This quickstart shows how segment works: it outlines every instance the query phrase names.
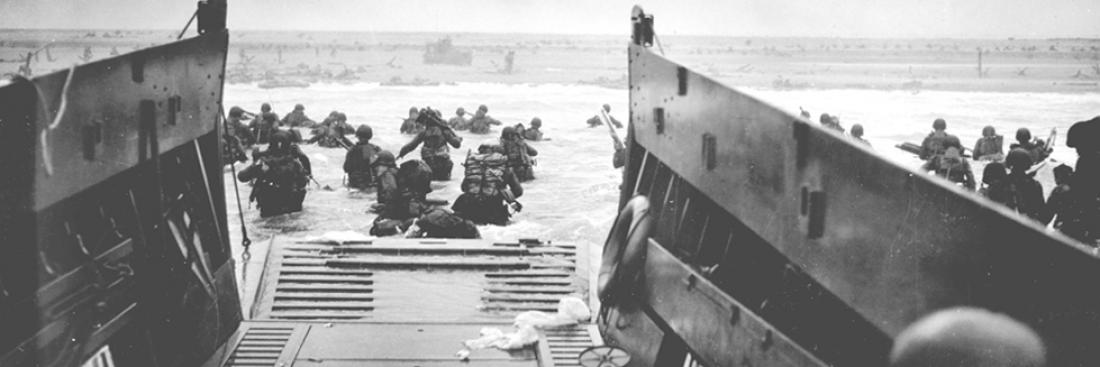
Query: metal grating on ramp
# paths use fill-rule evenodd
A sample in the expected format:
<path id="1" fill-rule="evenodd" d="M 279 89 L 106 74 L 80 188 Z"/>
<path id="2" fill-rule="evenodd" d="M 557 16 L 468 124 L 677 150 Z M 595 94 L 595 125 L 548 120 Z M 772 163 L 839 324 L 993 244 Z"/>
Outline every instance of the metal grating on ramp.
<path id="1" fill-rule="evenodd" d="M 335 321 L 409 319 L 409 306 L 419 309 L 417 297 L 411 297 L 407 289 L 448 281 L 469 276 L 486 280 L 463 283 L 474 287 L 457 286 L 453 294 L 446 286 L 433 290 L 442 296 L 436 298 L 454 304 L 458 317 L 471 317 L 471 311 L 490 318 L 497 318 L 512 312 L 535 310 L 555 312 L 560 299 L 571 294 L 584 298 L 583 283 L 576 278 L 576 247 L 571 245 L 532 243 L 495 243 L 478 240 L 421 240 L 388 238 L 352 243 L 308 242 L 289 240 L 273 240 L 253 311 L 256 320 Z M 433 310 L 444 317 L 450 310 Z M 408 276 L 409 272 L 437 275 Z M 426 304 L 424 310 L 432 310 L 433 304 Z M 445 274 L 457 274 L 451 279 Z"/>
<path id="2" fill-rule="evenodd" d="M 541 256 L 544 261 L 531 264 L 531 269 L 523 271 L 507 271 L 493 272 L 485 274 L 488 283 L 485 294 L 482 298 L 486 309 L 502 311 L 533 311 L 556 312 L 559 299 L 565 296 L 578 293 L 578 289 L 575 285 L 576 251 L 575 246 L 566 244 L 549 244 L 542 246 L 528 248 L 529 254 Z M 493 246 L 504 247 L 519 247 L 519 244 L 505 243 L 498 243 Z"/>
<path id="3" fill-rule="evenodd" d="M 578 359 L 579 354 L 586 349 L 596 345 L 592 340 L 600 340 L 595 325 L 579 325 L 570 327 L 551 329 L 540 332 L 539 349 L 539 357 L 545 367 L 569 367 L 580 366 Z"/>
<path id="4" fill-rule="evenodd" d="M 286 246 L 281 252 L 281 260 L 268 315 L 272 319 L 305 320 L 361 319 L 366 317 L 373 310 L 374 290 L 373 272 L 360 269 L 330 267 L 326 262 L 325 250 L 332 249 L 332 245 L 301 243 Z"/>
<path id="5" fill-rule="evenodd" d="M 283 357 L 284 351 L 288 343 L 294 337 L 295 327 L 267 326 L 260 327 L 256 326 L 247 330 L 226 362 L 225 367 L 276 366 L 281 360 L 286 361 Z"/>

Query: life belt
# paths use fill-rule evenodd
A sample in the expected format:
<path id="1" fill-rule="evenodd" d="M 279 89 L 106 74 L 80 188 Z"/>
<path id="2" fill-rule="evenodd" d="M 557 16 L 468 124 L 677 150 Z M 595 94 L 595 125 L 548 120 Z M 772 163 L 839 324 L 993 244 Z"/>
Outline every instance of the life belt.
<path id="1" fill-rule="evenodd" d="M 647 243 L 652 227 L 652 218 L 649 212 L 650 205 L 647 197 L 639 195 L 631 199 L 620 212 L 612 228 L 603 250 L 602 260 L 598 280 L 598 291 L 599 299 L 605 304 L 611 302 L 617 296 L 629 289 L 630 285 L 641 271 L 644 261 Z"/>

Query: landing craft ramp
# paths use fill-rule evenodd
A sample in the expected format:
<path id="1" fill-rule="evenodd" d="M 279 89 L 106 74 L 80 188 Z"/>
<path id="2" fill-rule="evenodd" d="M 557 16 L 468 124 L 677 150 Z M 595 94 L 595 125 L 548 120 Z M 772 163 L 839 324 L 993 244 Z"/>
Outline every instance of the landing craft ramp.
<path id="1" fill-rule="evenodd" d="M 586 298 L 586 279 L 577 276 L 577 249 L 570 244 L 443 239 L 397 239 L 387 238 L 342 242 L 277 237 L 272 240 L 249 320 L 238 330 L 224 355 L 206 365 L 243 366 L 430 366 L 460 364 L 456 354 L 464 340 L 477 338 L 482 328 L 491 327 L 510 332 L 515 315 L 524 311 L 556 312 L 559 299 L 569 295 Z M 578 353 L 600 340 L 593 325 L 580 325 L 543 332 L 536 346 L 511 352 L 489 349 L 474 351 L 470 358 L 470 365 L 501 366 L 576 366 Z"/>
<path id="2" fill-rule="evenodd" d="M 631 351 L 636 365 L 666 365 L 688 361 L 705 365 L 844 366 L 884 366 L 894 337 L 913 321 L 936 310 L 965 305 L 1005 313 L 1037 330 L 1046 345 L 1051 366 L 1100 366 L 1100 350 L 1093 345 L 1100 337 L 1100 294 L 1093 285 L 1100 275 L 1100 261 L 1084 246 L 945 181 L 890 162 L 847 137 L 790 114 L 693 71 L 653 51 L 653 18 L 635 7 L 633 42 L 629 45 L 630 91 L 629 162 L 623 175 L 622 206 L 634 195 L 647 196 L 654 227 L 643 243 L 642 269 L 620 298 L 606 300 L 598 322 L 610 343 Z"/>

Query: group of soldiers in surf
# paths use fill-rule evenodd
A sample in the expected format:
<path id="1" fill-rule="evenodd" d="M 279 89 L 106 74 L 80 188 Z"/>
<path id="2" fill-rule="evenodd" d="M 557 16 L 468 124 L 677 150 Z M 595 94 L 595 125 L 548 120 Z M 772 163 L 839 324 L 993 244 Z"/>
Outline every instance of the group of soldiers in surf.
<path id="1" fill-rule="evenodd" d="M 251 114 L 238 107 L 231 108 L 227 119 L 225 136 L 226 162 L 246 161 L 243 151 L 254 144 L 268 144 L 266 151 L 252 150 L 252 164 L 238 173 L 238 179 L 254 184 L 250 200 L 256 201 L 262 217 L 301 211 L 309 181 L 313 181 L 311 164 L 298 145 L 315 143 L 324 147 L 342 147 L 347 149 L 343 166 L 349 189 L 376 191 L 377 203 L 370 208 L 378 214 L 370 233 L 379 236 L 403 234 L 410 237 L 479 238 L 477 224 L 507 225 L 513 212 L 523 210 L 517 199 L 524 193 L 521 183 L 534 180 L 533 157 L 539 153 L 526 142 L 544 140 L 539 117 L 533 118 L 530 129 L 520 124 L 503 128 L 498 144 L 483 144 L 466 157 L 460 195 L 448 211 L 443 206 L 447 203 L 427 199 L 431 181 L 450 181 L 454 164 L 450 157 L 450 148 L 461 148 L 462 138 L 454 132 L 462 129 L 479 134 L 488 133 L 491 125 L 504 125 L 487 114 L 488 108 L 482 104 L 472 118 L 466 119 L 462 108 L 457 109 L 455 118 L 444 121 L 439 110 L 412 108 L 400 131 L 415 136 L 399 150 L 397 155 L 372 143 L 373 129 L 365 123 L 352 130 L 344 114 L 335 111 L 320 124 L 306 117 L 302 104 L 281 120 L 265 102 L 259 114 Z M 305 141 L 293 127 L 312 128 L 313 137 Z M 409 159 L 398 165 L 397 161 L 420 146 L 420 159 Z M 353 143 L 344 136 L 353 132 L 359 141 Z M 247 126 L 243 121 L 250 116 L 252 120 Z"/>
<path id="2" fill-rule="evenodd" d="M 947 132 L 946 120 L 936 119 L 933 123 L 933 130 L 920 144 L 919 157 L 925 161 L 922 168 L 954 183 L 972 190 L 989 199 L 1038 222 L 1044 226 L 1050 225 L 1066 235 L 1095 247 L 1100 236 L 1100 163 L 1097 146 L 1100 141 L 1100 116 L 1091 120 L 1076 122 L 1067 133 L 1066 146 L 1077 149 L 1078 157 L 1076 168 L 1063 164 L 1053 167 L 1055 186 L 1045 198 L 1042 184 L 1034 178 L 1039 169 L 1046 165 L 1053 150 L 1054 132 L 1047 140 L 1033 138 L 1029 128 L 1019 128 L 1016 132 L 1016 142 L 1009 145 L 1007 154 L 1003 150 L 1004 140 L 993 126 L 986 126 L 970 151 L 969 158 L 986 162 L 980 185 L 976 181 L 965 150 L 958 137 Z"/>
<path id="3" fill-rule="evenodd" d="M 1016 132 L 1016 142 L 1009 145 L 1007 155 L 1004 150 L 1004 139 L 993 126 L 986 126 L 972 149 L 965 148 L 958 137 L 947 132 L 947 122 L 943 119 L 936 119 L 932 125 L 933 131 L 928 134 L 919 146 L 911 143 L 899 144 L 899 148 L 916 154 L 924 161 L 922 169 L 982 195 L 1044 225 L 1049 225 L 1067 235 L 1089 245 L 1098 246 L 1100 238 L 1100 158 L 1096 157 L 1100 140 L 1100 116 L 1091 120 L 1074 123 L 1067 134 L 1066 145 L 1077 150 L 1079 157 L 1075 168 L 1062 164 L 1052 169 L 1056 185 L 1044 199 L 1043 185 L 1034 178 L 1039 169 L 1046 166 L 1053 150 L 1054 132 L 1046 140 L 1034 138 L 1028 128 L 1019 128 Z M 836 116 L 821 114 L 820 122 L 824 127 L 845 133 Z M 863 137 L 863 126 L 854 123 L 846 135 L 862 144 L 871 146 Z M 977 183 L 968 158 L 988 162 L 984 167 L 980 185 Z M 802 116 L 809 119 L 809 113 L 803 110 Z"/>

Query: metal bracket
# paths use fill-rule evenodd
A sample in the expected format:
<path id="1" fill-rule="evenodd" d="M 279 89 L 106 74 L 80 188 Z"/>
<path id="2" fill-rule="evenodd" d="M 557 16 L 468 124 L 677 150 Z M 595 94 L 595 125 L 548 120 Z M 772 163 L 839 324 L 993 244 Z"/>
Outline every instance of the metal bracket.
<path id="1" fill-rule="evenodd" d="M 168 125 L 176 125 L 178 113 L 182 111 L 182 97 L 178 95 L 170 96 L 168 100 L 167 115 L 167 121 L 166 121 Z"/>
<path id="2" fill-rule="evenodd" d="M 91 161 L 95 159 L 97 146 L 102 142 L 102 124 L 98 121 L 93 121 L 84 125 L 82 128 L 83 155 L 85 160 Z"/>
<path id="3" fill-rule="evenodd" d="M 656 128 L 657 134 L 663 134 L 665 129 L 665 111 L 663 107 L 654 108 L 654 121 Z"/>
<path id="4" fill-rule="evenodd" d="M 713 171 L 717 165 L 717 156 L 716 152 L 717 148 L 717 137 L 710 133 L 705 133 L 702 138 L 702 156 L 704 165 L 708 171 Z"/>
<path id="5" fill-rule="evenodd" d="M 807 237 L 811 239 L 815 239 L 823 237 L 825 230 L 826 196 L 824 191 L 818 191 L 810 190 L 804 187 L 802 191 L 802 201 L 801 205 L 803 214 L 808 216 Z"/>

